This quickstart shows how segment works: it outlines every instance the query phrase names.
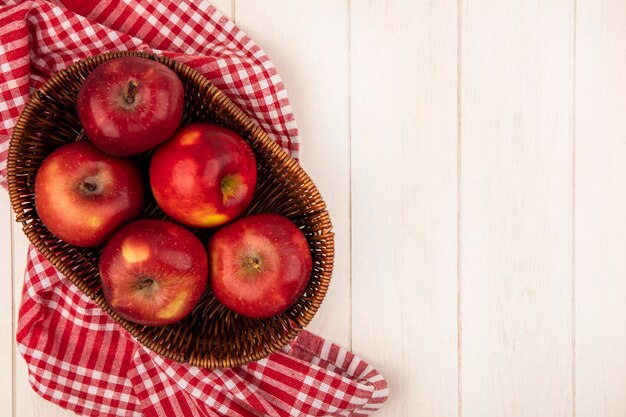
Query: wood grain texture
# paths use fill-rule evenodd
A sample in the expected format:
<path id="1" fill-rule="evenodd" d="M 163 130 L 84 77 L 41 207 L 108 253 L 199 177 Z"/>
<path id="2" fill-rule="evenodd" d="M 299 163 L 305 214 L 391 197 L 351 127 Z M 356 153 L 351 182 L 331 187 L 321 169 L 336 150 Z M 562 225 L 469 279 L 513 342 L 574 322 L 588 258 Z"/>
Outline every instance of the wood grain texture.
<path id="1" fill-rule="evenodd" d="M 233 14 L 236 0 L 211 0 L 211 4 L 215 6 L 218 9 L 225 15 L 231 19 L 233 19 Z"/>
<path id="2" fill-rule="evenodd" d="M 11 260 L 11 248 L 10 229 L 11 221 L 9 210 L 9 199 L 7 193 L 2 189 L 0 189 L 0 231 L 1 235 L 0 240 L 0 369 L 4 370 L 0 375 L 0 416 L 11 416 L 13 404 L 12 391 L 13 393 L 13 384 L 12 373 L 8 371 L 13 368 L 13 340 L 12 287 Z"/>
<path id="3" fill-rule="evenodd" d="M 576 270 L 576 391 L 577 417 L 623 417 L 626 413 L 626 160 L 626 2 L 606 0 L 599 1 L 578 0 L 576 38 L 576 223 Z"/>
<path id="4" fill-rule="evenodd" d="M 329 208 L 335 233 L 335 265 L 330 289 L 321 308 L 308 328 L 315 333 L 321 334 L 344 346 L 350 347 L 350 183 L 350 162 L 348 104 L 348 26 L 346 2 L 330 0 L 312 2 L 301 0 L 274 0 L 259 2 L 255 0 L 238 0 L 236 8 L 236 23 L 256 41 L 271 58 L 286 86 L 296 118 L 301 138 L 301 163 L 318 186 Z"/>
<path id="5" fill-rule="evenodd" d="M 394 1 L 351 1 L 352 195 L 353 346 L 355 352 L 370 361 L 388 378 L 391 395 L 378 416 L 457 416 L 457 128 L 457 1 Z"/>
<path id="6" fill-rule="evenodd" d="M 309 330 L 349 347 L 389 378 L 391 397 L 375 417 L 624 417 L 626 413 L 626 145 L 626 3 L 618 0 L 459 1 L 441 0 L 322 0 L 220 0 L 211 2 L 234 20 L 270 55 L 286 85 L 300 130 L 302 163 L 318 185 L 328 203 L 337 236 L 336 266 L 330 292 Z M 67 417 L 75 415 L 43 400 L 29 386 L 25 364 L 14 341 L 28 242 L 10 214 L 7 195 L 0 189 L 0 307 L 0 362 L 7 371 L 0 378 L 0 417 Z"/>
<path id="7" fill-rule="evenodd" d="M 572 416 L 572 208 L 573 4 L 570 0 L 510 2 L 486 0 L 478 2 L 461 1 L 461 177 L 461 300 L 462 336 L 461 343 L 462 417 L 537 416 L 566 417 Z"/>

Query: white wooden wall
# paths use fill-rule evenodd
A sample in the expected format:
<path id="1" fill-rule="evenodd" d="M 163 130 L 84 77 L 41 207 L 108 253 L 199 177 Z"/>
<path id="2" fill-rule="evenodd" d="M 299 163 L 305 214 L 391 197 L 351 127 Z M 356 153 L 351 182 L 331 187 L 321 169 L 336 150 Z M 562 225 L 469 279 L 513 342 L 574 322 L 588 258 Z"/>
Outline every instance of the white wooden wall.
<path id="1" fill-rule="evenodd" d="M 302 162 L 321 189 L 329 205 L 337 236 L 336 267 L 330 294 L 309 329 L 346 346 L 375 365 L 389 379 L 391 398 L 377 416 L 410 417 L 626 417 L 626 3 L 622 0 L 268 0 L 222 0 L 215 3 L 262 46 L 275 63 L 287 86 L 302 136 Z M 7 193 L 0 192 L 0 369 L 0 416 L 57 417 L 71 414 L 41 400 L 29 389 L 24 362 L 16 351 L 14 337 L 27 243 L 9 211 Z"/>

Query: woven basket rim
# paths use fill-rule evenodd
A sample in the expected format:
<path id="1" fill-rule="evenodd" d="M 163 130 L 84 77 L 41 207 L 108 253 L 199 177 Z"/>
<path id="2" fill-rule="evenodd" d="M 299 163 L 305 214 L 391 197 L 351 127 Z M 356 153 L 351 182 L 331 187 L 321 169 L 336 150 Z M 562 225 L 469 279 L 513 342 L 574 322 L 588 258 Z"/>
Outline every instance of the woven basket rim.
<path id="1" fill-rule="evenodd" d="M 295 338 L 312 319 L 326 295 L 334 263 L 334 237 L 329 213 L 319 191 L 304 169 L 254 121 L 201 74 L 180 61 L 161 55 L 150 52 L 130 51 L 107 52 L 76 61 L 68 67 L 56 73 L 38 89 L 34 91 L 20 115 L 10 138 L 7 166 L 7 178 L 9 194 L 16 221 L 22 223 L 22 228 L 31 242 L 44 257 L 60 272 L 90 298 L 137 340 L 141 344 L 161 355 L 177 362 L 209 368 L 221 368 L 238 366 L 258 360 L 282 348 Z M 28 233 L 28 227 L 32 222 L 31 214 L 34 208 L 25 213 L 22 198 L 19 193 L 18 168 L 19 149 L 24 133 L 24 129 L 37 106 L 41 104 L 41 95 L 45 96 L 72 74 L 72 70 L 80 64 L 100 64 L 108 60 L 127 56 L 136 56 L 158 61 L 170 67 L 179 67 L 189 72 L 194 79 L 202 80 L 208 91 L 214 96 L 224 112 L 243 121 L 246 128 L 255 142 L 270 150 L 277 163 L 287 168 L 296 170 L 301 177 L 312 184 L 312 196 L 319 205 L 321 213 L 320 223 L 326 225 L 325 231 L 328 235 L 330 243 L 330 258 L 325 265 L 325 269 L 319 277 L 321 286 L 314 292 L 310 313 L 303 317 L 293 318 L 299 326 L 288 323 L 283 324 L 287 330 L 280 338 L 260 351 L 242 356 L 223 358 L 215 362 L 216 366 L 205 366 L 208 360 L 192 353 L 187 356 L 169 350 L 160 343 L 149 339 L 145 332 L 138 332 L 136 324 L 123 319 L 116 315 L 107 304 L 101 292 L 97 293 L 90 287 L 58 257 L 53 253 L 43 240 L 35 238 Z"/>

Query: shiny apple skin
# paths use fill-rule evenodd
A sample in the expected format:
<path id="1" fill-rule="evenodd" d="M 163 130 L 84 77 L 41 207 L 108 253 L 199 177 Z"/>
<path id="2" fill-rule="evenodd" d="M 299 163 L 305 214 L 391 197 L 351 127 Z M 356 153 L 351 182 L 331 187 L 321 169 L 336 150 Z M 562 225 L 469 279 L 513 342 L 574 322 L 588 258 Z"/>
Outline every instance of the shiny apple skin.
<path id="1" fill-rule="evenodd" d="M 118 315 L 128 320 L 142 325 L 157 326 L 171 324 L 182 319 L 192 311 L 199 301 L 208 281 L 208 259 L 203 245 L 198 238 L 185 228 L 170 222 L 147 219 L 143 219 L 128 224 L 115 233 L 105 246 L 100 258 L 99 265 L 103 294 L 109 305 Z"/>
<path id="2" fill-rule="evenodd" d="M 88 247 L 101 245 L 118 227 L 140 214 L 144 200 L 143 187 L 140 171 L 133 161 L 108 155 L 99 150 L 90 141 L 84 140 L 67 144 L 54 151 L 44 160 L 36 174 L 35 183 L 35 206 L 40 219 L 50 232 L 60 239 L 75 246 Z"/>
<path id="3" fill-rule="evenodd" d="M 284 311 L 294 304 L 305 290 L 312 271 L 312 260 L 309 245 L 304 235 L 293 223 L 283 216 L 276 214 L 259 214 L 244 217 L 217 230 L 210 239 L 208 249 L 210 264 L 210 284 L 215 297 L 223 304 L 237 313 L 252 318 L 267 318 Z"/>
<path id="4" fill-rule="evenodd" d="M 236 133 L 226 128 L 206 123 L 194 123 L 181 128 L 172 139 L 157 148 L 152 158 L 150 166 L 150 182 L 153 194 L 159 206 L 171 217 L 177 221 L 188 226 L 208 228 L 221 225 L 239 216 L 248 206 L 252 200 L 257 178 L 257 171 L 254 153 L 248 143 Z"/>
<path id="5" fill-rule="evenodd" d="M 116 156 L 128 156 L 146 151 L 164 142 L 176 131 L 180 124 L 184 105 L 184 89 L 181 81 L 173 71 L 163 64 L 149 59 L 137 57 L 123 57 L 107 61 L 97 67 L 86 79 L 79 91 L 77 98 L 77 110 L 78 116 L 88 138 L 103 151 Z M 128 91 L 129 84 L 134 82 L 133 93 L 129 96 Z"/>

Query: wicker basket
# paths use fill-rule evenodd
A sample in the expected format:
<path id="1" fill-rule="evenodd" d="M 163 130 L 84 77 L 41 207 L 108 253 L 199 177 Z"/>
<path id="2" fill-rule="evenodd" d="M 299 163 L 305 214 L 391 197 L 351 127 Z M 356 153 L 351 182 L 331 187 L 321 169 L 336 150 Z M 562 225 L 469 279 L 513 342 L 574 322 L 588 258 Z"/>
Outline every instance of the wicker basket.
<path id="1" fill-rule="evenodd" d="M 320 306 L 329 285 L 334 257 L 334 241 L 330 219 L 324 202 L 312 181 L 299 165 L 256 124 L 205 78 L 186 65 L 164 57 L 138 52 L 115 52 L 100 55 L 78 62 L 54 76 L 33 94 L 17 123 L 10 142 L 8 165 L 8 180 L 11 203 L 27 237 L 50 262 L 141 343 L 157 353 L 173 360 L 207 368 L 233 367 L 260 359 L 284 346 L 308 324 Z M 246 213 L 275 212 L 285 215 L 303 231 L 310 245 L 313 262 L 313 271 L 304 294 L 289 310 L 271 318 L 262 320 L 249 319 L 233 312 L 217 302 L 209 287 L 193 312 L 180 322 L 165 327 L 146 327 L 122 319 L 109 308 L 101 292 L 97 263 L 101 248 L 79 248 L 65 243 L 54 237 L 41 222 L 34 208 L 34 177 L 44 157 L 65 143 L 81 139 L 84 135 L 76 114 L 75 105 L 78 90 L 88 74 L 102 62 L 122 56 L 139 56 L 159 61 L 177 73 L 185 86 L 185 108 L 182 123 L 197 121 L 212 122 L 232 129 L 248 140 L 255 152 L 258 165 L 258 183 L 254 198 Z M 166 215 L 158 208 L 148 188 L 143 217 L 167 219 Z M 211 233 L 211 229 L 191 229 L 205 244 Z M 150 153 L 137 156 L 146 173 Z"/>

